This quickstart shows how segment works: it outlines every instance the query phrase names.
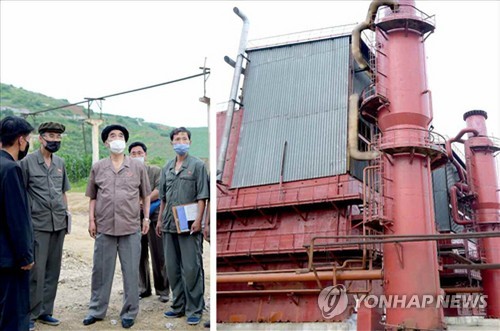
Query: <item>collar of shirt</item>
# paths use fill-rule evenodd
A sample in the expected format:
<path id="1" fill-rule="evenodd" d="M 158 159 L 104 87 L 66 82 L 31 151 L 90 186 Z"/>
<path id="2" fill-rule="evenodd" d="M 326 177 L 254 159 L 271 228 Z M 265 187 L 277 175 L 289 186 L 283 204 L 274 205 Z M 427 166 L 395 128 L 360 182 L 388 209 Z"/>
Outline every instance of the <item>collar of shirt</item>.
<path id="1" fill-rule="evenodd" d="M 175 167 L 177 159 L 177 156 L 170 164 L 169 171 L 174 173 L 177 175 L 179 175 L 184 169 L 188 168 L 189 164 L 191 160 L 191 156 L 188 154 L 186 158 L 184 160 L 179 171 L 180 172 L 175 173 Z"/>
<path id="2" fill-rule="evenodd" d="M 43 164 L 45 163 L 44 158 L 42 154 L 40 149 L 37 149 L 34 153 L 36 156 L 37 160 L 39 164 Z M 51 163 L 52 165 L 52 162 Z"/>
<path id="3" fill-rule="evenodd" d="M 117 173 L 119 173 L 122 169 L 126 168 L 130 168 L 130 157 L 126 155 L 124 155 L 124 160 L 118 171 L 115 172 Z M 114 167 L 112 162 L 111 157 L 109 157 L 105 159 L 105 164 L 104 168 L 111 168 L 114 172 Z"/>
<path id="4" fill-rule="evenodd" d="M 4 157 L 9 159 L 10 160 L 15 161 L 13 157 L 6 151 L 2 150 L 0 150 L 0 154 Z"/>

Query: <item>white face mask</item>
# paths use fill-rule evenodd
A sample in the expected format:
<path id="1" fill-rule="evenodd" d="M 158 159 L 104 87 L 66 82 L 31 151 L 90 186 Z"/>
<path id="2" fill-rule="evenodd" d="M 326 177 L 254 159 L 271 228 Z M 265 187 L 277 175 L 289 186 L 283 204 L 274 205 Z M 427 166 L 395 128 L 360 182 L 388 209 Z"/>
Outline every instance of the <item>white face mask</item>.
<path id="1" fill-rule="evenodd" d="M 145 158 L 143 157 L 137 157 L 133 158 L 133 159 L 138 161 L 142 163 L 143 164 L 144 164 Z"/>
<path id="2" fill-rule="evenodd" d="M 110 151 L 115 154 L 119 154 L 123 153 L 124 150 L 126 145 L 124 140 L 114 140 L 109 143 L 110 147 Z"/>

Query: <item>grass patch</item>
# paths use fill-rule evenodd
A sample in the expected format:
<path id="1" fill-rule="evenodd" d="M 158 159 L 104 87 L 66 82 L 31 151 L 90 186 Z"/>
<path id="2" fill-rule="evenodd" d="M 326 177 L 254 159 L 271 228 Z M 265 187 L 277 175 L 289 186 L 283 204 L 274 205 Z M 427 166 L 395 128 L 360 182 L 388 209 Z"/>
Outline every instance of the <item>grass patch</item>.
<path id="1" fill-rule="evenodd" d="M 71 184 L 71 188 L 70 192 L 77 192 L 84 193 L 86 190 L 88 178 L 84 178 L 86 179 L 81 179 L 78 181 L 73 183 L 69 183 Z"/>

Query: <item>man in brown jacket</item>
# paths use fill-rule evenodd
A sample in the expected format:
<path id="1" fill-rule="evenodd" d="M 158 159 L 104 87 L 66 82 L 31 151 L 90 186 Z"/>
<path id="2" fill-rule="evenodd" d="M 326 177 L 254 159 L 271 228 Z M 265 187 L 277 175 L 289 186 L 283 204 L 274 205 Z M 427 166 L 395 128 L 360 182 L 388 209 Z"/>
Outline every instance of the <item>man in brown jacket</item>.
<path id="1" fill-rule="evenodd" d="M 102 140 L 110 150 L 110 157 L 101 160 L 93 165 L 89 179 L 86 194 L 90 198 L 89 211 L 89 235 L 95 239 L 92 278 L 91 295 L 88 314 L 83 321 L 83 325 L 90 325 L 105 317 L 109 302 L 117 255 L 120 259 L 123 278 L 124 302 L 120 315 L 123 328 L 129 328 L 134 324 L 139 308 L 138 277 L 141 232 L 140 211 L 140 199 L 144 203 L 144 217 L 142 221 L 142 234 L 146 234 L 149 230 L 150 186 L 145 167 L 138 162 L 132 160 L 123 153 L 129 136 L 128 130 L 123 126 L 114 124 L 104 128 L 101 135 Z"/>

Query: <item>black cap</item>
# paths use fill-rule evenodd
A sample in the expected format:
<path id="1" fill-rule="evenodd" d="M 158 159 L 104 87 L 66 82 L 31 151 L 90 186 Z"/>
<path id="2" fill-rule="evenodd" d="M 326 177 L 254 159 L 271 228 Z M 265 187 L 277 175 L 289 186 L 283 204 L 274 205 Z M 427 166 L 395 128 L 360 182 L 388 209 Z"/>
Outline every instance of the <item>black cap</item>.
<path id="1" fill-rule="evenodd" d="M 45 122 L 41 124 L 40 124 L 38 128 L 38 132 L 39 134 L 43 134 L 45 132 L 50 132 L 61 133 L 65 132 L 65 126 L 62 124 L 55 122 Z"/>
<path id="2" fill-rule="evenodd" d="M 477 115 L 483 116 L 486 120 L 488 118 L 487 113 L 486 111 L 480 110 L 472 110 L 465 113 L 464 113 L 463 117 L 464 121 L 470 116 Z"/>
<path id="3" fill-rule="evenodd" d="M 116 124 L 111 124 L 113 125 L 109 125 L 104 128 L 101 134 L 101 138 L 104 143 L 108 138 L 110 132 L 114 130 L 118 130 L 122 132 L 123 133 L 125 138 L 125 142 L 127 142 L 129 138 L 129 133 L 127 129 L 123 126 Z"/>

